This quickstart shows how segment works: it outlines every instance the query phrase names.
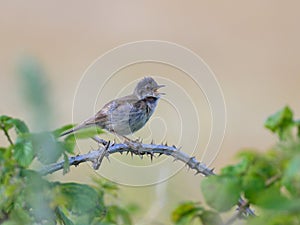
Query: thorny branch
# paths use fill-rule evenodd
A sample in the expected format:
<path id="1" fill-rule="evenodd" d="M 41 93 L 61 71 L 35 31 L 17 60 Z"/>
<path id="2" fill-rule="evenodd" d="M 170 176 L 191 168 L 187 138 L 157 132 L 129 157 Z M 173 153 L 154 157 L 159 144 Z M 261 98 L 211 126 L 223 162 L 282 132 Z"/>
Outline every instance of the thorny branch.
<path id="1" fill-rule="evenodd" d="M 165 155 L 173 157 L 175 161 L 181 161 L 187 165 L 191 169 L 195 170 L 195 175 L 200 173 L 205 176 L 215 175 L 212 169 L 208 168 L 205 164 L 198 161 L 196 159 L 194 156 L 192 157 L 185 153 L 175 146 L 169 146 L 166 144 L 146 144 L 138 142 L 133 142 L 115 143 L 111 143 L 97 137 L 95 137 L 92 139 L 103 145 L 96 150 L 91 151 L 88 153 L 71 157 L 69 157 L 69 165 L 77 166 L 81 163 L 91 161 L 92 165 L 95 170 L 99 169 L 99 168 L 104 157 L 109 159 L 109 155 L 116 153 L 124 154 L 124 153 L 141 156 L 146 155 L 150 156 L 151 160 L 156 156 Z M 41 175 L 45 175 L 53 173 L 64 168 L 65 161 L 63 159 L 62 161 L 48 165 L 41 169 L 40 172 Z M 238 211 L 247 215 L 256 215 L 250 208 L 247 202 L 240 197 L 238 204 Z"/>

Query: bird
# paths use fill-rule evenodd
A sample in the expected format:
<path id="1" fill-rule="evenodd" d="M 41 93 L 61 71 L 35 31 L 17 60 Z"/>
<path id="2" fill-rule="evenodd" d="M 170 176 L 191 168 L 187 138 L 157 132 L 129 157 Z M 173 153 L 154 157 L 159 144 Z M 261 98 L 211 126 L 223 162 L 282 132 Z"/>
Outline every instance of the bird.
<path id="1" fill-rule="evenodd" d="M 65 132 L 60 135 L 61 137 L 91 126 L 97 126 L 108 131 L 109 132 L 125 138 L 126 139 L 128 138 L 125 136 L 132 134 L 137 131 L 141 129 L 147 122 L 155 111 L 158 101 L 164 93 L 157 92 L 161 88 L 166 86 L 164 85 L 159 85 L 151 76 L 145 77 L 138 82 L 132 94 L 112 100 L 106 104 L 93 116 L 85 120 L 81 123 L 72 129 Z"/>

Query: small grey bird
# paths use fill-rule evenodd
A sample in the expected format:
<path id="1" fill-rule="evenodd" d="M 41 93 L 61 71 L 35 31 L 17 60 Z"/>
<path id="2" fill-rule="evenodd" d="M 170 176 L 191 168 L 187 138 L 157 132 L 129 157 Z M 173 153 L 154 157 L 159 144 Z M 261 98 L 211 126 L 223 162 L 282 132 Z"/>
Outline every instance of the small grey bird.
<path id="1" fill-rule="evenodd" d="M 163 93 L 159 93 L 158 89 L 166 85 L 158 85 L 156 81 L 151 77 L 146 77 L 139 81 L 134 90 L 133 94 L 119 98 L 113 100 L 109 102 L 98 112 L 93 116 L 80 124 L 74 128 L 59 135 L 62 136 L 72 133 L 81 129 L 96 125 L 97 126 L 110 132 L 118 135 L 124 137 L 137 131 L 143 127 L 147 122 L 152 115 L 157 105 L 158 101 Z"/>

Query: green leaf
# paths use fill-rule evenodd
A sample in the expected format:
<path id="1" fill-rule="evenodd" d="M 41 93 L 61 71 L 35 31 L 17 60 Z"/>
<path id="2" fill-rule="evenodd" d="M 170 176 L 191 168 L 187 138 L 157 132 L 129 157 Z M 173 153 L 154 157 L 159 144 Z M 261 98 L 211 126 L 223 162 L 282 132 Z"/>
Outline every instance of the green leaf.
<path id="1" fill-rule="evenodd" d="M 74 223 L 65 215 L 61 209 L 57 207 L 55 211 L 58 218 L 62 223 L 64 225 L 74 225 Z"/>
<path id="2" fill-rule="evenodd" d="M 241 186 L 240 181 L 237 177 L 223 176 L 210 176 L 203 180 L 201 184 L 201 189 L 202 187 L 203 194 L 208 205 L 220 212 L 227 211 L 233 207 L 237 203 L 240 196 L 241 191 Z"/>
<path id="3" fill-rule="evenodd" d="M 246 198 L 251 202 L 255 203 L 256 197 L 258 193 L 259 193 L 266 188 L 265 182 L 264 178 L 261 177 L 253 174 L 246 174 L 242 179 L 242 185 L 244 192 Z"/>
<path id="4" fill-rule="evenodd" d="M 11 212 L 10 216 L 13 220 L 15 222 L 18 224 L 32 224 L 32 219 L 30 217 L 29 213 L 23 208 L 22 208 L 20 204 L 15 204 L 15 205 Z"/>
<path id="5" fill-rule="evenodd" d="M 256 199 L 256 205 L 257 205 L 262 208 L 281 211 L 286 210 L 292 212 L 300 212 L 300 199 L 289 199 L 282 194 L 280 190 L 280 186 L 273 186 L 269 188 L 262 191 L 257 195 Z"/>
<path id="6" fill-rule="evenodd" d="M 90 213 L 98 206 L 99 202 L 97 196 L 98 196 L 96 191 L 91 187 L 87 185 L 75 183 L 66 183 L 62 184 L 60 183 L 56 183 L 58 189 L 59 188 L 60 192 L 65 199 L 64 203 L 66 208 L 70 210 L 75 214 Z"/>
<path id="7" fill-rule="evenodd" d="M 249 160 L 245 159 L 242 159 L 239 163 L 235 165 L 231 165 L 224 167 L 221 171 L 221 175 L 236 176 L 240 175 L 246 172 L 250 164 Z"/>
<path id="8" fill-rule="evenodd" d="M 95 186 L 96 191 L 97 191 L 99 196 L 108 195 L 112 195 L 110 196 L 116 197 L 118 194 L 119 187 L 114 183 L 110 181 L 103 178 L 93 177 L 93 181 L 96 185 Z"/>
<path id="9" fill-rule="evenodd" d="M 76 144 L 76 142 L 75 138 L 67 138 L 62 142 L 61 142 L 64 149 L 66 151 L 69 153 L 73 154 L 74 153 L 74 149 Z"/>
<path id="10" fill-rule="evenodd" d="M 185 202 L 181 204 L 173 211 L 172 216 L 171 218 L 174 223 L 178 225 L 190 224 L 193 219 L 201 214 L 204 209 L 198 204 L 200 203 L 190 202 Z"/>
<path id="11" fill-rule="evenodd" d="M 188 225 L 192 224 L 192 222 L 199 216 L 196 216 L 192 214 L 189 214 L 185 215 L 179 219 L 179 220 L 174 223 L 177 225 Z"/>
<path id="12" fill-rule="evenodd" d="M 34 158 L 35 154 L 32 144 L 27 138 L 20 136 L 16 139 L 16 142 L 13 148 L 14 148 L 13 156 L 20 165 L 24 167 L 28 167 L 30 165 Z"/>
<path id="13" fill-rule="evenodd" d="M 294 123 L 297 128 L 297 137 L 300 138 L 300 120 L 295 120 Z"/>
<path id="14" fill-rule="evenodd" d="M 102 189 L 106 189 L 104 190 L 108 192 L 112 191 L 116 191 L 120 189 L 119 188 L 118 185 L 108 180 L 102 178 L 100 179 L 97 177 L 93 177 L 93 182 L 94 182 Z"/>
<path id="15" fill-rule="evenodd" d="M 26 169 L 22 171 L 21 175 L 24 179 L 25 183 L 24 187 L 20 196 L 20 204 L 25 204 L 26 208 L 30 209 L 30 213 L 36 221 L 40 221 L 44 220 L 49 221 L 53 221 L 55 217 L 53 210 L 51 207 L 51 203 L 54 197 L 52 191 L 52 187 L 51 183 L 41 177 L 39 173 L 35 171 Z M 53 224 L 52 222 L 48 224 Z"/>
<path id="16" fill-rule="evenodd" d="M 31 138 L 32 140 L 33 146 L 36 153 L 39 161 L 44 164 L 48 164 L 56 162 L 61 156 L 64 151 L 64 147 L 62 143 L 56 140 L 52 133 L 48 132 L 44 132 L 42 133 L 32 134 Z"/>
<path id="17" fill-rule="evenodd" d="M 12 220 L 8 220 L 2 223 L 1 225 L 19 225 L 20 223 L 11 219 Z"/>
<path id="18" fill-rule="evenodd" d="M 282 180 L 283 185 L 285 186 L 290 193 L 292 195 L 295 197 L 300 197 L 300 170 L 299 172 L 300 164 L 300 155 L 298 154 L 297 154 L 290 160 L 283 175 Z"/>
<path id="19" fill-rule="evenodd" d="M 289 213 L 283 212 L 278 212 L 277 210 L 275 214 L 274 211 L 267 212 L 265 210 L 264 213 L 263 213 L 258 216 L 249 218 L 249 223 L 246 224 L 253 225 L 297 225 L 299 224 L 299 216 L 294 214 L 294 215 Z"/>
<path id="20" fill-rule="evenodd" d="M 10 117 L 5 115 L 1 115 L 0 118 L 0 126 L 1 124 L 0 128 L 3 129 L 5 129 L 7 131 L 13 127 L 13 123 L 11 123 L 11 119 L 13 118 Z"/>
<path id="21" fill-rule="evenodd" d="M 16 132 L 17 134 L 24 133 L 28 133 L 29 131 L 29 130 L 26 124 L 21 120 L 9 117 L 10 116 L 3 115 L 1 116 L 0 117 L 0 128 L 5 129 L 7 131 L 12 128 L 15 127 Z"/>
<path id="22" fill-rule="evenodd" d="M 273 132 L 278 134 L 280 139 L 283 140 L 287 138 L 290 134 L 290 129 L 293 124 L 294 126 L 293 117 L 293 113 L 291 109 L 287 106 L 282 109 L 269 117 L 267 119 L 264 126 Z"/>
<path id="23" fill-rule="evenodd" d="M 14 126 L 17 134 L 23 133 L 27 133 L 29 132 L 29 128 L 27 126 L 22 120 L 16 119 L 11 119 L 11 122 Z"/>
<path id="24" fill-rule="evenodd" d="M 223 224 L 222 220 L 219 214 L 215 212 L 206 210 L 206 211 L 203 212 L 200 216 L 201 220 L 203 225 L 219 225 Z"/>
<path id="25" fill-rule="evenodd" d="M 286 106 L 282 109 L 269 117 L 267 119 L 265 122 L 265 127 L 269 129 L 273 132 L 274 132 L 279 129 L 279 128 L 288 126 L 289 125 L 293 122 L 293 113 L 290 108 Z"/>
<path id="26" fill-rule="evenodd" d="M 65 153 L 63 153 L 64 158 L 63 173 L 64 174 L 68 173 L 70 171 L 70 167 L 68 155 Z"/>
<path id="27" fill-rule="evenodd" d="M 122 224 L 131 225 L 132 223 L 131 219 L 127 211 L 120 207 L 116 205 L 112 205 L 108 207 L 107 208 L 107 217 L 111 218 L 110 219 L 109 222 L 115 221 L 114 222 L 121 221 L 123 222 L 117 224 Z"/>

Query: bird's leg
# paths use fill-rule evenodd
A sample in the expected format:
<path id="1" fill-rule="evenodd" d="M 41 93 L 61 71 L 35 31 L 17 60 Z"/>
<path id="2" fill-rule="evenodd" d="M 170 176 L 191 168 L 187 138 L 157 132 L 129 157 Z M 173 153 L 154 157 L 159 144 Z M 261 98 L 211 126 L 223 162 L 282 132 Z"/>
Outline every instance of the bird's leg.
<path id="1" fill-rule="evenodd" d="M 104 141 L 106 140 L 99 138 L 101 137 L 95 136 L 91 138 L 98 143 L 104 145 L 102 146 L 106 146 L 107 145 L 107 141 Z"/>
<path id="2" fill-rule="evenodd" d="M 142 152 L 140 150 L 142 146 L 141 144 L 143 143 L 139 140 L 141 139 L 133 140 L 131 140 L 131 139 L 123 135 L 120 135 L 125 139 L 124 143 L 125 143 L 132 149 L 136 151 L 138 151 L 136 152 L 140 155 L 142 155 Z"/>
<path id="3" fill-rule="evenodd" d="M 138 140 L 140 139 L 134 140 L 133 140 L 129 138 L 124 135 L 121 135 L 115 132 L 112 132 L 113 134 L 121 139 L 124 139 L 124 143 L 129 146 L 132 150 L 136 151 L 136 152 L 138 155 L 142 155 L 142 152 L 140 150 L 142 146 L 140 141 Z"/>
<path id="4" fill-rule="evenodd" d="M 135 141 L 123 135 L 120 135 L 120 137 L 124 138 L 125 142 L 135 142 Z"/>
<path id="5" fill-rule="evenodd" d="M 115 132 L 112 132 L 115 136 L 121 139 L 121 140 L 124 139 L 124 142 L 127 143 L 134 142 L 134 141 L 127 137 L 123 135 L 121 135 Z"/>

